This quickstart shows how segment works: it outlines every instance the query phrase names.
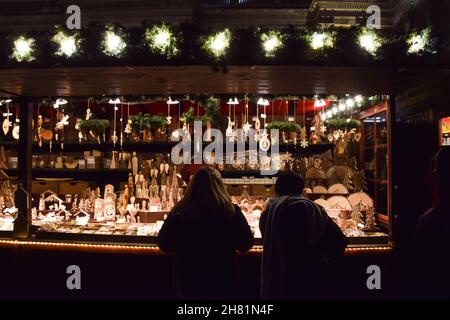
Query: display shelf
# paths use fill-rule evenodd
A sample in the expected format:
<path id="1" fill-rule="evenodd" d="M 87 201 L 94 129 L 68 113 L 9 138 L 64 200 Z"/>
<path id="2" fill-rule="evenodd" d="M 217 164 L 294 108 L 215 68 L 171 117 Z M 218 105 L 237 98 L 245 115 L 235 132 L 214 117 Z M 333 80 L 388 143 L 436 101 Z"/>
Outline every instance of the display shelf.
<path id="1" fill-rule="evenodd" d="M 118 143 L 114 144 L 111 142 L 103 142 L 99 144 L 98 142 L 79 142 L 72 141 L 63 143 L 63 149 L 61 146 L 61 142 L 53 142 L 51 150 L 50 149 L 50 145 L 47 141 L 40 147 L 37 142 L 33 142 L 32 147 L 35 154 L 55 152 L 80 152 L 96 150 L 101 151 L 118 151 L 155 152 L 170 152 L 172 148 L 180 142 L 164 141 L 138 142 L 124 142 L 122 146 Z M 305 148 L 289 143 L 280 143 L 278 146 L 280 152 L 290 152 L 297 155 L 304 156 L 308 156 L 323 153 L 334 148 L 334 144 L 322 144 L 310 145 Z M 18 148 L 18 142 L 12 141 L 0 141 L 0 146 L 4 146 L 6 150 L 13 150 Z M 245 149 L 249 150 L 249 143 L 245 143 Z M 210 142 L 203 143 L 203 147 L 206 147 Z M 236 142 L 234 145 L 234 150 L 236 150 Z M 226 150 L 225 145 L 222 150 Z"/>
<path id="2" fill-rule="evenodd" d="M 33 179 L 36 180 L 40 178 L 64 178 L 66 179 L 71 178 L 74 180 L 79 180 L 100 181 L 98 182 L 107 181 L 125 181 L 128 179 L 129 169 L 62 169 L 40 168 L 36 168 L 32 170 Z M 17 176 L 18 172 L 18 169 L 6 169 L 5 172 L 10 176 Z"/>
<path id="3" fill-rule="evenodd" d="M 122 150 L 125 151 L 148 152 L 170 152 L 171 148 L 177 144 L 177 142 L 157 141 L 152 142 L 125 142 L 121 147 L 119 143 L 114 144 L 111 142 L 103 142 L 99 144 L 98 142 L 64 142 L 62 149 L 61 142 L 53 142 L 51 150 L 50 149 L 50 144 L 47 142 L 40 146 L 34 142 L 32 146 L 34 154 L 43 154 L 52 152 L 80 152 L 96 150 L 101 151 L 118 151 Z M 7 141 L 1 141 L 0 146 L 4 146 L 6 150 L 16 149 L 19 144 L 17 142 Z"/>

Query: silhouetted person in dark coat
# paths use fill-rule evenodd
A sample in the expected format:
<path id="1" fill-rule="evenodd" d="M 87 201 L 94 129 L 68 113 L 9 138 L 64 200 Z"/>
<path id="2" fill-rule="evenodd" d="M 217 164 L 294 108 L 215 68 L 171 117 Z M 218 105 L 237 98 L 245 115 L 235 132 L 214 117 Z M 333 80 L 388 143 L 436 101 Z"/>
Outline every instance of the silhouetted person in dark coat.
<path id="1" fill-rule="evenodd" d="M 236 251 L 245 252 L 253 246 L 254 238 L 246 219 L 237 205 L 233 205 L 218 171 L 211 167 L 204 167 L 199 169 L 190 182 L 182 200 L 178 202 L 166 219 L 159 233 L 157 241 L 159 248 L 164 251 L 174 253 L 174 283 L 179 299 L 227 299 L 236 297 L 238 293 L 235 289 L 236 273 Z"/>
<path id="2" fill-rule="evenodd" d="M 261 283 L 261 299 L 311 299 L 323 297 L 326 284 L 327 265 L 335 258 L 342 254 L 347 244 L 347 240 L 340 229 L 327 214 L 323 208 L 300 195 L 304 186 L 303 180 L 298 176 L 292 173 L 284 173 L 278 177 L 275 187 L 278 197 L 269 203 L 260 220 L 260 228 L 263 238 L 264 249 L 263 253 Z"/>
<path id="3" fill-rule="evenodd" d="M 420 296 L 435 299 L 450 299 L 450 147 L 440 148 L 433 160 L 433 191 L 435 203 L 433 207 L 420 217 L 417 233 L 419 276 L 422 291 Z"/>

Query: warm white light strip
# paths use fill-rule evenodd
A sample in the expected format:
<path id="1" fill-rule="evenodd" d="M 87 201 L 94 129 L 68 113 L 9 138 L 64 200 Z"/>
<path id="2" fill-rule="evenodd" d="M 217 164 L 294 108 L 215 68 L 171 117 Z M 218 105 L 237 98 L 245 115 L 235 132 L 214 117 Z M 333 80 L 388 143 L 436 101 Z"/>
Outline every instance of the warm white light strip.
<path id="1" fill-rule="evenodd" d="M 34 241 L 12 240 L 0 240 L 0 244 L 20 246 L 20 245 L 27 246 L 39 246 L 54 247 L 77 248 L 107 249 L 135 250 L 157 251 L 160 252 L 159 248 L 155 246 L 129 245 L 105 244 L 74 243 L 68 242 L 54 242 Z M 371 252 L 375 251 L 382 252 L 382 251 L 389 252 L 393 250 L 392 246 L 368 246 L 366 247 L 350 247 L 346 248 L 345 252 Z M 260 245 L 252 248 L 249 252 L 256 252 L 258 253 L 263 251 L 263 249 Z"/>

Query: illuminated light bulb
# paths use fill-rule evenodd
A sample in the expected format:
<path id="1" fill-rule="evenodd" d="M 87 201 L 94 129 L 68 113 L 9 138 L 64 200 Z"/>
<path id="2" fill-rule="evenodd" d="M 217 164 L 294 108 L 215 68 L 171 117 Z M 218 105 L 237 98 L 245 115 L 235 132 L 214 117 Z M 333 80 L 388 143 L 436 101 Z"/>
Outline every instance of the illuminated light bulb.
<path id="1" fill-rule="evenodd" d="M 62 98 L 58 98 L 53 105 L 54 108 L 57 109 L 59 108 L 59 106 L 67 104 L 68 102 L 67 100 Z"/>
<path id="2" fill-rule="evenodd" d="M 172 31 L 171 27 L 163 24 L 164 25 L 156 25 L 151 27 L 146 30 L 145 35 L 145 39 L 150 48 L 155 52 L 161 55 L 164 55 L 168 58 L 177 55 L 179 51 L 177 47 L 177 40 L 174 35 Z"/>
<path id="3" fill-rule="evenodd" d="M 112 31 L 108 29 L 105 33 L 104 44 L 104 53 L 111 56 L 120 56 L 123 52 L 126 47 L 126 44 L 121 37 Z"/>
<path id="4" fill-rule="evenodd" d="M 346 109 L 346 104 L 342 102 L 341 101 L 338 105 L 339 112 L 340 111 L 345 111 Z"/>
<path id="5" fill-rule="evenodd" d="M 21 36 L 14 41 L 13 58 L 19 62 L 26 61 L 28 62 L 34 60 L 33 54 L 34 39 L 30 38 L 26 38 L 23 36 Z"/>
<path id="6" fill-rule="evenodd" d="M 314 33 L 312 37 L 312 40 L 311 45 L 313 49 L 318 49 L 323 47 L 324 45 L 324 41 L 326 37 L 326 35 L 322 34 Z"/>
<path id="7" fill-rule="evenodd" d="M 321 114 L 321 119 L 322 121 L 326 121 L 327 120 L 327 116 L 326 113 L 322 113 L 324 114 Z"/>
<path id="8" fill-rule="evenodd" d="M 257 102 L 258 105 L 264 105 L 264 99 L 263 98 L 259 98 Z"/>
<path id="9" fill-rule="evenodd" d="M 345 105 L 350 109 L 352 109 L 354 107 L 355 103 L 356 102 L 352 99 L 350 98 L 346 100 Z"/>
<path id="10" fill-rule="evenodd" d="M 270 57 L 274 55 L 277 49 L 279 49 L 282 45 L 281 37 L 279 33 L 274 31 L 271 32 L 267 34 L 266 33 L 261 35 L 262 44 L 266 57 Z"/>
<path id="11" fill-rule="evenodd" d="M 77 48 L 76 50 L 75 38 L 73 37 L 68 37 L 61 42 L 60 49 L 65 55 L 69 57 L 73 55 L 76 52 Z"/>
<path id="12" fill-rule="evenodd" d="M 64 105 L 68 103 L 68 102 L 67 100 L 62 98 L 58 98 L 56 102 L 58 105 Z"/>
<path id="13" fill-rule="evenodd" d="M 177 104 L 180 102 L 177 100 L 172 100 L 170 96 L 167 102 L 167 104 L 171 105 L 173 104 Z"/>
<path id="14" fill-rule="evenodd" d="M 337 107 L 333 107 L 332 110 L 332 112 L 335 116 L 338 112 L 338 108 Z"/>
<path id="15" fill-rule="evenodd" d="M 407 41 L 407 42 L 409 46 L 408 50 L 408 54 L 416 54 L 420 55 L 428 51 L 434 53 L 436 53 L 431 51 L 432 49 L 433 41 L 431 32 L 431 28 L 429 27 L 419 32 L 415 32 L 411 34 Z"/>
<path id="16" fill-rule="evenodd" d="M 167 30 L 160 30 L 156 35 L 154 38 L 154 42 L 156 46 L 163 47 L 165 47 L 169 45 L 170 43 L 170 39 L 171 35 L 169 31 Z"/>
<path id="17" fill-rule="evenodd" d="M 361 105 L 363 103 L 364 99 L 362 96 L 363 95 L 358 95 L 354 97 L 355 102 L 359 105 Z"/>
<path id="18" fill-rule="evenodd" d="M 408 52 L 412 53 L 416 53 L 422 51 L 426 44 L 424 38 L 420 35 L 416 35 L 418 36 L 414 36 L 411 40 L 412 43 L 408 51 Z"/>
<path id="19" fill-rule="evenodd" d="M 224 54 L 229 47 L 230 46 L 230 42 L 231 36 L 230 31 L 227 29 L 223 31 L 210 36 L 205 43 L 205 47 L 217 58 L 218 58 Z"/>
<path id="20" fill-rule="evenodd" d="M 122 101 L 118 98 L 114 99 L 110 99 L 108 103 L 111 104 L 120 104 L 121 102 Z"/>
<path id="21" fill-rule="evenodd" d="M 334 113 L 330 110 L 326 112 L 326 115 L 328 119 L 332 118 L 333 114 Z"/>
<path id="22" fill-rule="evenodd" d="M 223 34 L 219 34 L 213 41 L 211 44 L 212 49 L 219 52 L 219 51 L 223 51 L 226 48 L 227 44 L 225 36 Z"/>
<path id="23" fill-rule="evenodd" d="M 77 51 L 80 40 L 74 35 L 67 35 L 62 31 L 60 31 L 54 35 L 53 40 L 58 46 L 58 51 L 57 49 L 56 55 L 62 56 L 66 56 L 68 58 L 72 57 Z"/>
<path id="24" fill-rule="evenodd" d="M 364 30 L 360 35 L 358 38 L 359 46 L 369 53 L 373 55 L 375 55 L 378 50 L 381 46 L 382 42 L 381 38 L 376 35 L 373 30 Z"/>
<path id="25" fill-rule="evenodd" d="M 314 32 L 311 37 L 310 45 L 314 50 L 321 49 L 325 47 L 332 47 L 333 45 L 333 41 L 332 36 L 328 33 L 323 32 L 323 33 Z"/>
<path id="26" fill-rule="evenodd" d="M 275 50 L 280 44 L 280 42 L 277 38 L 273 37 L 267 40 L 263 43 L 264 50 L 267 52 L 271 52 Z"/>

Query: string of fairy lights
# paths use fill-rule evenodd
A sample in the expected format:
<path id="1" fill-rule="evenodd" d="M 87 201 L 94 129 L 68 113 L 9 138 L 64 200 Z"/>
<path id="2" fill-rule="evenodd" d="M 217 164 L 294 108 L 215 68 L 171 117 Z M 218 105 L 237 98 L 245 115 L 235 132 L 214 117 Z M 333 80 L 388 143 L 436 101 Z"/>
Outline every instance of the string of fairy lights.
<path id="1" fill-rule="evenodd" d="M 148 27 L 142 35 L 142 39 L 153 53 L 169 58 L 180 55 L 180 34 L 171 25 L 161 24 Z M 130 46 L 127 42 L 123 28 L 107 25 L 103 33 L 100 47 L 104 55 L 118 58 L 122 57 Z M 79 31 L 65 31 L 58 26 L 51 40 L 57 47 L 55 55 L 71 59 L 80 54 L 80 47 L 83 40 Z M 201 48 L 213 58 L 220 59 L 226 55 L 230 48 L 234 32 L 228 28 L 208 35 L 200 39 Z M 414 31 L 405 38 L 408 55 L 422 55 L 426 53 L 435 53 L 433 37 L 431 27 L 418 31 Z M 377 30 L 364 28 L 358 31 L 355 40 L 359 47 L 369 55 L 374 56 L 378 55 L 381 47 L 387 43 L 397 41 L 382 35 Z M 20 35 L 15 38 L 9 59 L 19 62 L 30 62 L 36 59 L 35 51 L 39 41 L 35 38 Z M 308 31 L 304 38 L 309 48 L 315 51 L 323 50 L 335 47 L 338 31 L 334 30 Z M 277 53 L 286 43 L 287 34 L 276 30 L 271 30 L 266 32 L 261 32 L 258 37 L 265 57 L 274 57 Z"/>

